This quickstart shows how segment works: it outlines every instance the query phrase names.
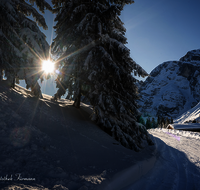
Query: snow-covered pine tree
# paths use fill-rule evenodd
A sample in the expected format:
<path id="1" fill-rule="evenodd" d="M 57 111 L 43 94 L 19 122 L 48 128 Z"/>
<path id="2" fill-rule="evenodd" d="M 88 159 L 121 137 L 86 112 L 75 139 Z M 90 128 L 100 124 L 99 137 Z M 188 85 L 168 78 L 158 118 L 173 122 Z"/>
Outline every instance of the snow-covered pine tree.
<path id="1" fill-rule="evenodd" d="M 37 81 L 38 81 L 39 77 L 42 81 L 44 76 L 42 71 L 41 69 L 42 65 L 42 60 L 46 60 L 49 59 L 49 45 L 46 40 L 46 36 L 42 33 L 36 23 L 29 19 L 23 17 L 20 23 L 21 28 L 18 33 L 20 38 L 23 42 L 22 46 L 22 50 L 23 58 L 24 62 L 20 64 L 20 67 L 15 71 L 17 71 L 16 75 L 17 79 L 25 79 L 25 81 L 27 85 L 27 90 L 30 86 L 32 93 L 36 96 L 41 96 L 40 87 Z"/>
<path id="2" fill-rule="evenodd" d="M 20 40 L 13 27 L 18 27 L 19 25 L 17 21 L 18 20 L 18 16 L 16 6 L 14 1 L 8 0 L 3 0 L 1 1 L 0 2 L 0 67 L 1 71 L 6 69 L 7 73 L 9 79 L 9 71 L 13 71 L 13 69 L 23 60 L 19 58 L 22 56 L 22 55 L 19 48 L 16 48 L 20 46 Z"/>
<path id="3" fill-rule="evenodd" d="M 58 91 L 53 98 L 59 98 L 65 94 L 66 88 L 70 96 L 74 97 L 75 101 L 74 103 L 78 108 L 81 95 L 85 95 L 88 99 L 93 107 L 93 113 L 92 120 L 94 120 L 101 126 L 103 130 L 113 136 L 124 146 L 138 151 L 142 146 L 143 140 L 146 140 L 149 144 L 153 144 L 144 126 L 140 125 L 136 122 L 136 118 L 140 113 L 136 101 L 138 98 L 137 88 L 135 84 L 136 80 L 132 75 L 132 73 L 143 77 L 148 75 L 139 65 L 134 62 L 130 56 L 130 50 L 124 44 L 128 43 L 125 37 L 125 29 L 122 22 L 119 17 L 122 10 L 125 5 L 134 2 L 131 0 L 103 0 L 99 1 L 95 0 L 73 0 L 65 1 L 54 0 L 52 2 L 57 13 L 56 19 L 57 23 L 55 27 L 57 36 L 54 40 L 53 47 L 53 52 L 56 56 L 59 52 L 60 57 L 57 61 L 60 74 L 57 79 Z"/>
<path id="4" fill-rule="evenodd" d="M 35 65 L 27 61 L 28 55 L 24 54 L 25 53 L 30 54 L 25 50 L 24 41 L 20 35 L 20 33 L 24 35 L 24 31 L 28 29 L 28 25 L 31 26 L 35 25 L 34 27 L 30 28 L 31 34 L 34 34 L 36 42 L 41 33 L 35 34 L 40 30 L 35 30 L 36 26 L 36 22 L 41 26 L 45 29 L 47 29 L 47 25 L 46 25 L 44 17 L 38 13 L 36 9 L 31 5 L 25 2 L 25 0 L 1 0 L 0 3 L 0 71 L 4 70 L 8 81 L 10 81 L 10 85 L 14 87 L 15 79 L 16 74 L 21 67 L 22 66 L 27 68 L 31 65 L 32 68 Z M 28 0 L 32 4 L 36 3 L 42 13 L 45 8 L 51 10 L 51 6 L 44 0 Z M 31 15 L 35 18 L 35 22 L 28 20 L 26 17 Z M 35 80 L 32 80 L 32 83 L 28 82 L 30 86 L 36 86 Z M 46 47 L 46 40 L 44 40 L 39 43 L 44 43 Z M 37 89 L 37 94 L 40 93 L 40 88 Z M 28 78 L 27 81 L 31 81 Z M 35 89 L 33 93 L 36 93 Z M 28 63 L 29 65 L 25 65 Z"/>

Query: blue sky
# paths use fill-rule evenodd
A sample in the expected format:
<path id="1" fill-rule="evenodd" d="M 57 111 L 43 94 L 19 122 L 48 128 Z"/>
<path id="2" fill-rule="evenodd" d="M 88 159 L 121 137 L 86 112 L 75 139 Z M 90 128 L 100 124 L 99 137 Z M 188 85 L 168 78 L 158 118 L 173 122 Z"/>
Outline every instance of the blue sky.
<path id="1" fill-rule="evenodd" d="M 200 48 L 200 26 L 199 22 L 200 18 L 200 0 L 135 0 L 135 3 L 130 5 L 126 5 L 121 15 L 121 18 L 125 25 L 124 25 L 127 30 L 126 35 L 128 44 L 126 45 L 130 50 L 132 59 L 140 65 L 149 73 L 157 66 L 165 61 L 178 60 L 187 53 L 187 51 Z M 44 16 L 46 20 L 48 26 L 48 30 L 41 30 L 46 34 L 48 43 L 51 43 L 53 36 L 54 15 L 48 11 L 46 11 Z M 44 92 L 53 95 L 52 92 Z M 46 1 L 51 4 L 51 0 Z"/>
<path id="2" fill-rule="evenodd" d="M 121 18 L 124 23 L 127 30 L 126 35 L 128 42 L 127 46 L 131 51 L 131 57 L 149 73 L 157 66 L 162 63 L 166 61 L 174 60 L 178 60 L 187 53 L 187 51 L 200 48 L 200 26 L 199 22 L 200 16 L 200 0 L 151 0 L 153 1 L 145 0 L 135 0 L 135 3 L 131 5 L 127 5 L 122 13 Z"/>
<path id="3" fill-rule="evenodd" d="M 135 0 L 135 3 L 130 5 L 126 5 L 121 15 L 121 18 L 125 25 L 124 25 L 127 30 L 126 35 L 128 43 L 127 46 L 131 52 L 131 57 L 149 73 L 157 66 L 162 63 L 166 61 L 173 60 L 177 60 L 181 57 L 185 55 L 187 51 L 200 48 L 200 26 L 199 22 L 200 18 L 200 0 L 151 0 L 153 1 L 145 0 Z M 43 30 L 47 37 L 48 42 L 50 43 L 52 38 L 51 38 L 54 16 L 48 11 L 46 11 L 45 17 L 49 28 L 47 31 Z M 50 0 L 46 1 L 51 2 Z"/>

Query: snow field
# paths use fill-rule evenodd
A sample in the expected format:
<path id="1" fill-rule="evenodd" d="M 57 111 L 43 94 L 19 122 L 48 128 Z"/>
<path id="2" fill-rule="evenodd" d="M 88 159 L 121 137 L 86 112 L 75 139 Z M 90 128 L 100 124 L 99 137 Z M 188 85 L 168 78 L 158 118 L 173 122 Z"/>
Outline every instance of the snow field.
<path id="1" fill-rule="evenodd" d="M 37 181 L 29 182 L 23 181 L 22 183 L 14 184 L 7 181 L 0 181 L 1 189 L 22 189 L 71 190 L 134 190 L 141 189 L 147 190 L 158 189 L 167 190 L 171 189 L 176 190 L 188 190 L 192 189 L 199 190 L 200 184 L 200 155 L 199 151 L 200 139 L 200 134 L 187 131 L 183 131 L 166 129 L 150 129 L 149 132 L 156 146 L 144 148 L 141 152 L 137 153 L 123 147 L 108 135 L 90 122 L 85 116 L 83 109 L 90 115 L 92 109 L 83 104 L 79 111 L 71 106 L 71 102 L 64 100 L 54 103 L 50 101 L 50 96 L 44 95 L 42 100 L 38 103 L 38 107 L 34 107 L 35 99 L 28 97 L 25 89 L 18 87 L 12 91 L 0 92 L 0 123 L 0 152 L 2 153 L 0 165 L 1 177 L 3 178 L 6 174 L 10 175 L 18 173 L 27 178 L 35 178 Z M 65 120 L 57 113 L 61 110 L 65 115 Z M 43 118 L 39 126 L 39 118 Z M 31 120 L 34 115 L 35 119 Z M 81 175 L 77 172 L 84 173 Z M 33 111 L 29 108 L 33 107 Z"/>
<path id="2" fill-rule="evenodd" d="M 141 178 L 135 183 L 122 190 L 136 190 L 134 189 L 150 190 L 154 189 L 159 190 L 189 190 L 193 189 L 198 190 L 200 189 L 200 180 L 199 182 L 200 174 L 200 154 L 198 148 L 200 144 L 199 135 L 195 133 L 183 131 L 174 130 L 158 129 L 150 129 L 149 132 L 154 138 L 155 142 L 157 146 L 157 160 L 152 170 L 146 175 Z M 175 138 L 176 135 L 179 135 L 180 141 Z"/>
<path id="3" fill-rule="evenodd" d="M 154 154 L 151 158 L 141 161 L 129 168 L 121 172 L 116 174 L 111 181 L 99 187 L 98 190 L 108 190 L 112 189 L 115 190 L 119 190 L 124 188 L 129 185 L 138 180 L 143 176 L 147 174 L 153 167 L 156 161 L 156 157 Z"/>

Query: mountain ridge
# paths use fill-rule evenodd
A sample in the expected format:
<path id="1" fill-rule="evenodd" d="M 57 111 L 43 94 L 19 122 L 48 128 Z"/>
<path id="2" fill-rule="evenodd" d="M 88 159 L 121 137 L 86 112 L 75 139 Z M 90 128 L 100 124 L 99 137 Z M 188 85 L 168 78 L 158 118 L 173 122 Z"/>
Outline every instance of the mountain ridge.
<path id="1" fill-rule="evenodd" d="M 168 61 L 163 63 L 159 65 L 151 72 L 149 77 L 140 85 L 138 90 L 140 94 L 141 98 L 137 103 L 141 106 L 140 111 L 143 112 L 147 112 L 151 113 L 156 116 L 171 116 L 174 118 L 195 106 L 200 100 L 200 49 L 187 52 L 185 56 L 181 57 L 179 61 Z"/>

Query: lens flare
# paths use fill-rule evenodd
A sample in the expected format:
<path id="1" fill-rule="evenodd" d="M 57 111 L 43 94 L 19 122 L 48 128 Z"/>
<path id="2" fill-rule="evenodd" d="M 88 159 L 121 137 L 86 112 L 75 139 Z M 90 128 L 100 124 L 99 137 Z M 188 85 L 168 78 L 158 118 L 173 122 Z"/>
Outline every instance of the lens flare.
<path id="1" fill-rule="evenodd" d="M 50 60 L 43 60 L 42 65 L 42 69 L 45 73 L 49 74 L 47 73 L 52 73 L 54 71 L 55 67 L 54 66 L 54 62 L 53 62 Z"/>

